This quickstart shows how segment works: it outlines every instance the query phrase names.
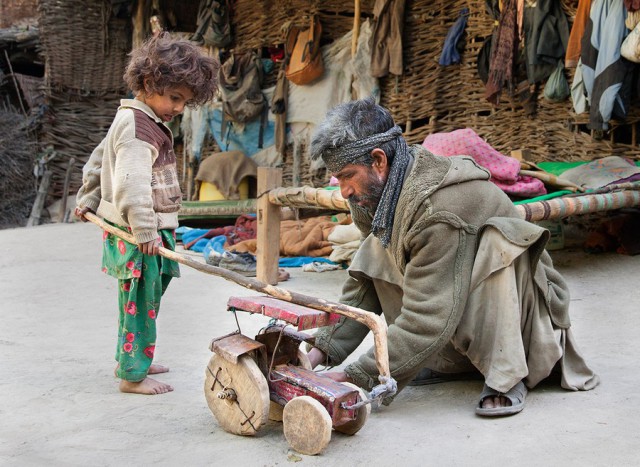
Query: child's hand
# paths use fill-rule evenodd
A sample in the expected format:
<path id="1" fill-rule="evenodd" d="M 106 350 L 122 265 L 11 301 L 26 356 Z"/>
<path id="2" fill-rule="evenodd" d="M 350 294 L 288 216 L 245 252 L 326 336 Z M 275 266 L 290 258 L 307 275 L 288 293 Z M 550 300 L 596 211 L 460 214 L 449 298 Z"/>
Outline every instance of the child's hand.
<path id="1" fill-rule="evenodd" d="M 138 248 L 142 253 L 147 255 L 154 256 L 159 254 L 159 250 L 162 245 L 162 241 L 160 237 L 156 238 L 156 239 L 149 242 L 138 244 Z"/>
<path id="2" fill-rule="evenodd" d="M 88 212 L 94 213 L 94 211 L 88 207 L 84 207 L 80 208 L 81 207 L 76 207 L 74 212 L 77 217 L 80 218 L 83 222 L 87 222 L 89 220 L 84 215 Z"/>

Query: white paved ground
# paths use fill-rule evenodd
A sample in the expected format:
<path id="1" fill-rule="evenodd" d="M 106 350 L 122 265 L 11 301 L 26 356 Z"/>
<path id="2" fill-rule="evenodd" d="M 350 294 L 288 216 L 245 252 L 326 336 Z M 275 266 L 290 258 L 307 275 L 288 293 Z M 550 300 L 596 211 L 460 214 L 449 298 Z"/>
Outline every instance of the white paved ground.
<path id="1" fill-rule="evenodd" d="M 589 363 L 601 376 L 603 383 L 590 393 L 571 393 L 549 384 L 530 392 L 524 412 L 510 418 L 482 419 L 472 412 L 482 385 L 479 381 L 458 382 L 406 389 L 391 406 L 374 411 L 364 428 L 352 438 L 335 433 L 325 453 L 314 457 L 296 455 L 288 447 L 280 425 L 272 421 L 254 438 L 237 437 L 221 430 L 209 411 L 203 393 L 204 370 L 209 358 L 209 340 L 235 330 L 235 319 L 224 309 L 228 296 L 252 294 L 232 283 L 183 267 L 183 277 L 171 283 L 160 310 L 157 361 L 172 367 L 164 379 L 176 388 L 171 394 L 150 397 L 120 394 L 112 373 L 116 331 L 116 281 L 99 272 L 101 232 L 92 224 L 55 224 L 33 228 L 0 231 L 0 465 L 21 466 L 153 465 L 182 466 L 271 466 L 288 464 L 346 466 L 484 466 L 507 465 L 540 466 L 638 466 L 640 450 L 640 367 L 636 358 L 640 340 L 640 258 L 611 254 L 594 256 L 575 251 L 554 252 L 553 257 L 572 288 L 572 317 L 576 337 Z M 293 277 L 283 287 L 318 297 L 336 300 L 345 272 L 304 273 L 299 269 L 289 269 Z M 263 316 L 240 316 L 242 331 L 250 336 L 268 322 Z"/>

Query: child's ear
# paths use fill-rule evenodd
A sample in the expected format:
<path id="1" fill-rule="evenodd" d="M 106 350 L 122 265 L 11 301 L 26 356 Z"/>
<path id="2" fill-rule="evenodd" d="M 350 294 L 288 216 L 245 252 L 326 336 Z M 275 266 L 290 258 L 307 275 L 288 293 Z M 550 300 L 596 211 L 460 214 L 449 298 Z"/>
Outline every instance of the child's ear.
<path id="1" fill-rule="evenodd" d="M 146 76 L 143 80 L 144 92 L 147 97 L 152 94 L 150 83 L 150 77 Z"/>

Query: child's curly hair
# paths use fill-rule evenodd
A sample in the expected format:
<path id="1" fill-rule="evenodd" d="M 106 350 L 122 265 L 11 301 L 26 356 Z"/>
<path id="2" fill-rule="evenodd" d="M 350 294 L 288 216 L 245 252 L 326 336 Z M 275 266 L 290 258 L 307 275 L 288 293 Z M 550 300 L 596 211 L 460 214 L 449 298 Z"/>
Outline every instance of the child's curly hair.
<path id="1" fill-rule="evenodd" d="M 204 54 L 198 45 L 185 39 L 173 38 L 168 33 L 164 32 L 149 39 L 129 54 L 131 58 L 124 75 L 125 81 L 134 94 L 144 91 L 162 94 L 168 89 L 183 86 L 187 86 L 193 93 L 195 97 L 187 104 L 191 106 L 201 105 L 212 99 L 217 91 L 217 73 L 219 66 L 218 61 Z M 147 84 L 145 88 L 145 81 L 148 77 Z"/>

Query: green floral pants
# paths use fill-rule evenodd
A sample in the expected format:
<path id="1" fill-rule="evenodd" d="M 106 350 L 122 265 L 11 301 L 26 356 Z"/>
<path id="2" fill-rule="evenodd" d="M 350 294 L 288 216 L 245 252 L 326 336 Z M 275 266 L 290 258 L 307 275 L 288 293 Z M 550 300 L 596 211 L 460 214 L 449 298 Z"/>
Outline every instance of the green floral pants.
<path id="1" fill-rule="evenodd" d="M 118 279 L 118 300 L 119 304 L 118 337 L 115 358 L 118 364 L 117 376 L 122 379 L 133 382 L 141 381 L 146 377 L 154 355 L 156 339 L 156 321 L 159 311 L 161 299 L 172 277 L 180 277 L 179 267 L 176 262 L 160 256 L 143 255 L 137 247 L 105 231 L 103 235 L 103 254 L 102 271 Z M 173 230 L 159 230 L 164 248 L 175 250 L 175 234 Z M 131 229 L 115 226 L 129 233 Z"/>

